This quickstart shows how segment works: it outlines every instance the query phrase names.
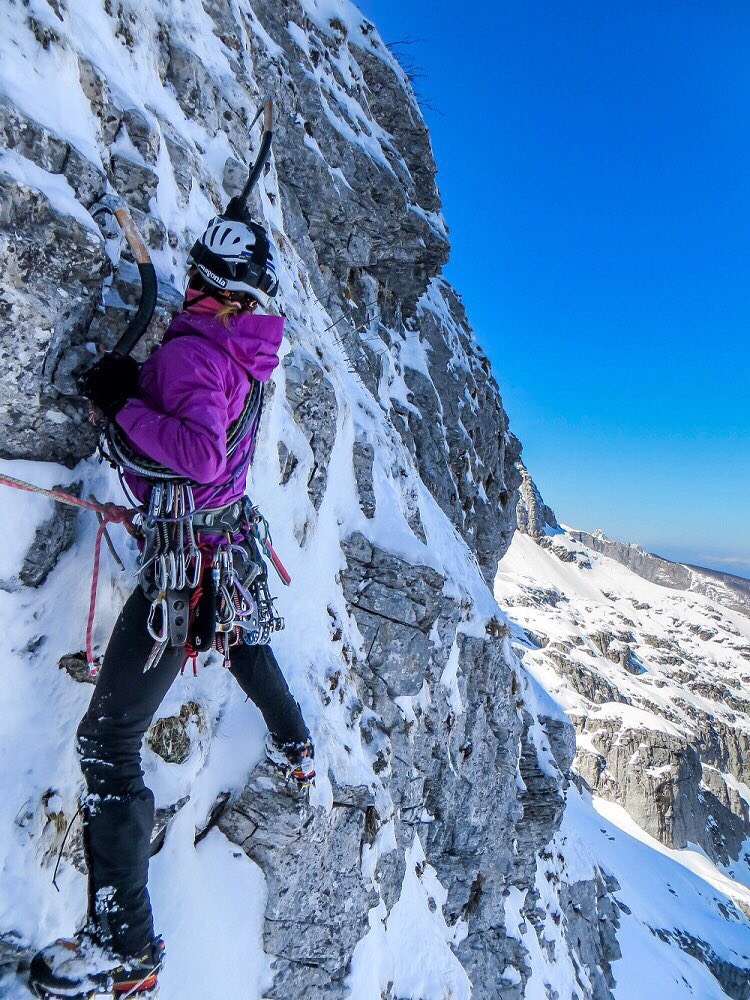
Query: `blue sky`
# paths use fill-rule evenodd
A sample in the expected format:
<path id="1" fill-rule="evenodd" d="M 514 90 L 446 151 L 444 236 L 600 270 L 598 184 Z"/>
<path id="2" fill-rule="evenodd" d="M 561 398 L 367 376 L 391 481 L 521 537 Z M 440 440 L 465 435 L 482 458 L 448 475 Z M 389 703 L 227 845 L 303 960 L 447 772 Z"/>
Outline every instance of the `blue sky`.
<path id="1" fill-rule="evenodd" d="M 460 5 L 439 0 L 361 0 L 359 7 L 376 23 L 385 42 L 414 39 L 397 51 L 425 75 L 416 81 L 432 136 L 453 250 L 446 274 L 461 294 L 478 338 L 492 362 L 515 431 L 523 442 L 525 460 L 544 495 L 564 522 L 640 543 L 667 556 L 750 576 L 750 439 L 748 335 L 750 328 L 750 77 L 747 71 L 750 7 L 742 0 L 606 0 L 486 0 Z"/>

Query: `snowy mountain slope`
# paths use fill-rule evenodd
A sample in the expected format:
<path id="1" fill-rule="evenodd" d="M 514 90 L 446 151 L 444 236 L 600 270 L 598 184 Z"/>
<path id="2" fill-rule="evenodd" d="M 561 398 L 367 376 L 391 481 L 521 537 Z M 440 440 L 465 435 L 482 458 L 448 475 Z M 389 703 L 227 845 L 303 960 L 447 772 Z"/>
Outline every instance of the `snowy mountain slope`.
<path id="1" fill-rule="evenodd" d="M 621 542 L 610 539 L 600 529 L 591 532 L 567 528 L 568 537 L 619 562 L 650 582 L 674 589 L 702 594 L 731 609 L 750 615 L 750 580 L 727 573 L 687 564 L 676 563 L 647 551 L 637 544 Z M 518 509 L 518 527 L 538 540 L 544 539 L 547 529 L 559 528 L 554 512 L 545 505 L 523 462 L 519 460 L 518 466 L 522 476 L 521 491 L 523 500 Z"/>
<path id="2" fill-rule="evenodd" d="M 616 997 L 639 996 L 647 986 L 665 996 L 747 997 L 750 981 L 750 757 L 750 620 L 742 614 L 694 591 L 654 584 L 612 558 L 584 545 L 580 533 L 560 528 L 524 469 L 518 531 L 500 565 L 494 593 L 515 623 L 514 643 L 526 669 L 562 707 L 576 728 L 575 787 L 570 789 L 558 842 L 564 868 L 575 855 L 592 858 L 619 886 L 613 895 L 623 908 L 617 936 L 623 956 L 613 967 Z"/>
<path id="3" fill-rule="evenodd" d="M 243 178 L 258 138 L 247 131 L 261 96 L 271 93 L 279 114 L 273 156 L 254 203 L 279 246 L 286 335 L 264 418 L 250 493 L 272 521 L 274 540 L 295 581 L 277 600 L 288 625 L 274 647 L 316 738 L 319 781 L 308 807 L 261 760 L 264 733 L 259 718 L 215 658 L 175 682 L 147 738 L 143 766 L 160 808 L 151 879 L 156 922 L 169 944 L 161 997 L 394 998 L 534 997 L 542 974 L 561 996 L 608 998 L 617 911 L 601 871 L 590 863 L 551 888 L 542 856 L 563 819 L 565 778 L 572 755 L 572 729 L 553 701 L 520 669 L 489 585 L 514 530 L 519 454 L 496 385 L 455 294 L 439 273 L 448 251 L 428 135 L 407 80 L 373 28 L 346 0 L 66 0 L 5 0 L 0 52 L 0 358 L 0 468 L 27 480 L 117 499 L 117 483 L 91 456 L 94 442 L 82 403 L 58 393 L 52 382 L 93 343 L 113 344 L 138 296 L 132 264 L 104 244 L 88 211 L 108 185 L 124 195 L 152 250 L 160 278 L 160 303 L 145 354 L 179 302 L 186 249 Z M 0 616 L 3 638 L 0 692 L 0 995 L 26 998 L 22 972 L 30 950 L 75 927 L 86 909 L 77 804 L 82 785 L 72 737 L 90 694 L 79 654 L 86 614 L 94 521 L 4 490 L 0 494 Z M 133 581 L 133 545 L 117 530 L 126 572 L 104 559 L 95 636 L 99 653 Z M 599 912 L 602 921 L 583 926 L 580 909 Z"/>
<path id="4" fill-rule="evenodd" d="M 703 594 L 729 607 L 750 615 L 750 581 L 734 575 L 667 560 L 646 551 L 637 545 L 615 542 L 599 531 L 591 533 L 571 529 L 569 533 L 573 539 L 582 542 L 590 548 L 609 556 L 629 567 L 644 578 L 668 587 Z"/>
<path id="5" fill-rule="evenodd" d="M 85 407 L 50 384 L 92 343 L 112 344 L 138 296 L 132 263 L 104 244 L 88 211 L 108 185 L 123 193 L 152 250 L 160 278 L 160 305 L 144 355 L 179 303 L 186 249 L 242 180 L 258 139 L 247 128 L 262 95 L 272 94 L 278 116 L 273 156 L 254 203 L 279 246 L 286 335 L 264 418 L 250 493 L 272 521 L 275 543 L 295 581 L 277 597 L 288 626 L 273 646 L 314 733 L 320 778 L 308 806 L 262 762 L 262 720 L 214 658 L 175 682 L 148 736 L 143 765 L 160 807 L 150 877 L 156 920 L 169 945 L 161 998 L 285 998 L 577 1000 L 644 995 L 646 969 L 663 997 L 746 997 L 743 862 L 744 728 L 713 709 L 723 684 L 743 713 L 735 676 L 710 658 L 743 656 L 740 618 L 714 607 L 716 635 L 701 639 L 711 601 L 670 591 L 678 606 L 640 618 L 629 626 L 584 571 L 534 544 L 501 586 L 501 606 L 538 637 L 558 638 L 566 661 L 592 645 L 591 697 L 585 656 L 570 671 L 571 687 L 506 617 L 488 588 L 515 528 L 519 451 L 491 373 L 455 293 L 440 274 L 448 251 L 428 134 L 407 80 L 374 29 L 346 0 L 4 0 L 0 49 L 0 469 L 35 482 L 118 499 L 117 483 L 95 460 Z M 0 490 L 0 620 L 3 638 L 0 698 L 0 996 L 26 999 L 23 971 L 30 949 L 74 928 L 86 909 L 77 804 L 82 785 L 72 737 L 91 692 L 80 660 L 95 523 L 31 497 Z M 633 630 L 643 660 L 641 625 L 680 646 L 705 675 L 700 691 L 673 672 L 630 689 L 616 670 L 632 640 L 607 632 Z M 688 797 L 668 791 L 652 808 L 624 778 L 616 732 L 647 734 L 643 773 L 668 765 Z M 104 557 L 95 638 L 100 653 L 133 580 L 135 549 L 117 530 L 125 574 Z M 594 802 L 567 778 L 576 751 L 573 727 L 555 698 L 568 708 L 580 732 L 578 755 L 600 777 Z M 649 816 L 661 850 L 617 811 L 618 803 Z M 703 816 L 708 860 L 681 845 Z M 592 614 L 599 637 L 575 641 L 578 619 Z M 585 715 L 606 707 L 600 691 L 612 692 L 612 711 L 585 730 Z M 555 569 L 558 588 L 571 587 L 569 617 L 547 578 Z"/>

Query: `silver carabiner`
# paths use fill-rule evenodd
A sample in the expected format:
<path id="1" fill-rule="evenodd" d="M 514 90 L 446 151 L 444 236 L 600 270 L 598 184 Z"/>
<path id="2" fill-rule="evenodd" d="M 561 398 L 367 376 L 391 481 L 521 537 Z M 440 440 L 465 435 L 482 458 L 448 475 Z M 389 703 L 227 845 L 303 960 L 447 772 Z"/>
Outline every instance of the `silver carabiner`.
<path id="1" fill-rule="evenodd" d="M 168 568 L 169 589 L 177 589 L 177 566 L 174 551 L 170 549 L 166 556 Z"/>
<path id="2" fill-rule="evenodd" d="M 186 585 L 186 580 L 187 570 L 186 559 L 184 550 L 180 550 L 177 556 L 176 565 L 176 585 L 175 589 L 180 590 L 184 589 Z"/>
<path id="3" fill-rule="evenodd" d="M 190 588 L 194 588 L 198 586 L 201 578 L 202 564 L 202 553 L 196 548 L 188 555 L 188 564 L 191 568 L 186 580 L 187 584 Z"/>
<path id="4" fill-rule="evenodd" d="M 225 613 L 225 617 L 217 617 L 217 624 L 229 628 L 233 626 L 236 619 L 236 609 L 230 592 L 226 584 L 222 583 L 220 590 L 221 595 L 224 599 L 226 608 Z"/>
<path id="5" fill-rule="evenodd" d="M 147 661 L 143 669 L 144 674 L 157 665 L 160 661 L 169 644 L 167 639 L 160 642 L 156 642 Z"/>
<path id="6" fill-rule="evenodd" d="M 147 630 L 156 643 L 165 643 L 168 639 L 168 610 L 166 600 L 162 595 L 152 602 L 149 612 L 147 622 Z M 158 611 L 161 611 L 161 630 L 157 631 L 154 624 L 154 620 Z"/>
<path id="7" fill-rule="evenodd" d="M 195 511 L 195 502 L 192 488 L 190 484 L 186 483 L 183 487 L 186 504 L 186 513 L 192 515 Z"/>
<path id="8" fill-rule="evenodd" d="M 155 559 L 154 578 L 155 584 L 159 592 L 167 591 L 169 582 L 168 576 L 167 559 L 166 554 L 161 554 Z"/>
<path id="9" fill-rule="evenodd" d="M 163 492 L 163 485 L 160 483 L 155 483 L 151 491 L 149 505 L 149 517 L 154 519 L 160 517 L 162 512 Z"/>

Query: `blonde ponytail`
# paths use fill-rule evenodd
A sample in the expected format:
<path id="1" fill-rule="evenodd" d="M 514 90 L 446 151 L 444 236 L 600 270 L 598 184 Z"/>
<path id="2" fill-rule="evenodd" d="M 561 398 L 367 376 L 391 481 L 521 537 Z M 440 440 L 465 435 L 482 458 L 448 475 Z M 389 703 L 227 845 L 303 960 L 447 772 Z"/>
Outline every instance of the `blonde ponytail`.
<path id="1" fill-rule="evenodd" d="M 233 318 L 244 312 L 254 312 L 257 306 L 257 302 L 249 296 L 245 296 L 245 301 L 239 301 L 231 298 L 231 292 L 224 292 L 206 284 L 195 268 L 191 267 L 187 273 L 187 287 L 207 292 L 223 304 L 215 315 L 228 328 Z"/>

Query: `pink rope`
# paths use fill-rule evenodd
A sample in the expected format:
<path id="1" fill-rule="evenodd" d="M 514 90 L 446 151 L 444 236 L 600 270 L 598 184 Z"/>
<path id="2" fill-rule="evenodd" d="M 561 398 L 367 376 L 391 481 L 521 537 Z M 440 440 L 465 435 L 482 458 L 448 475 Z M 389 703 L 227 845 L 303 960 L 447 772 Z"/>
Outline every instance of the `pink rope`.
<path id="1" fill-rule="evenodd" d="M 9 476 L 0 475 L 0 484 L 26 492 L 35 493 L 67 505 L 96 512 L 102 516 L 97 532 L 94 551 L 94 558 L 88 617 L 86 632 L 86 653 L 89 672 L 93 678 L 98 673 L 93 654 L 93 631 L 97 591 L 100 569 L 101 545 L 105 530 L 110 523 L 122 523 L 128 528 L 137 509 L 129 509 L 118 505 L 87 501 L 62 491 L 43 488 Z"/>

